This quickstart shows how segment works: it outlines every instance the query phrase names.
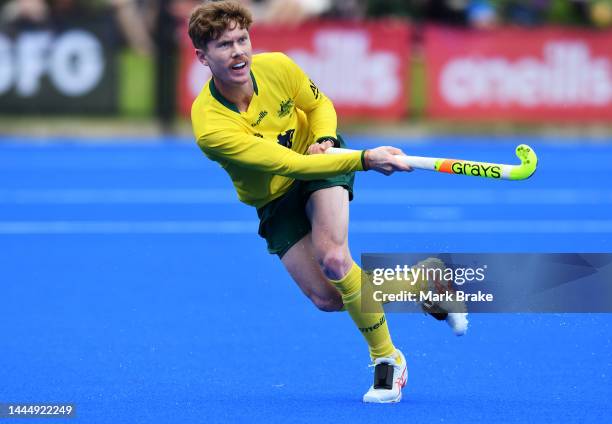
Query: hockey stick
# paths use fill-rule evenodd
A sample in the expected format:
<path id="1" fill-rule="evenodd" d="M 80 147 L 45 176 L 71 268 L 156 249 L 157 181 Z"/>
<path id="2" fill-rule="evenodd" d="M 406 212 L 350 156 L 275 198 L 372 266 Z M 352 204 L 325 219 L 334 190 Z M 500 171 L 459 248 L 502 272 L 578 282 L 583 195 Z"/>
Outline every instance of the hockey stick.
<path id="1" fill-rule="evenodd" d="M 436 158 L 415 156 L 401 156 L 402 161 L 416 169 L 422 169 L 453 174 L 466 175 L 498 179 L 513 180 L 523 180 L 528 178 L 535 172 L 537 165 L 537 157 L 532 148 L 524 144 L 520 144 L 516 149 L 516 155 L 521 161 L 520 165 L 499 164 L 453 159 Z M 353 150 L 340 148 L 328 148 L 325 153 L 332 154 L 348 153 Z"/>

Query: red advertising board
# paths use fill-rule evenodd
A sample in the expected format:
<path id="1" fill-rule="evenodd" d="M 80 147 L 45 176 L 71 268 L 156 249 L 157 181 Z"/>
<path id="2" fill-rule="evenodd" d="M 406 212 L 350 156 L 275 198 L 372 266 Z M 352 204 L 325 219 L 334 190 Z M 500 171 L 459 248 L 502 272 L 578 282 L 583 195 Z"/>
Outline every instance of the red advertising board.
<path id="1" fill-rule="evenodd" d="M 409 48 L 409 28 L 406 23 L 395 21 L 358 23 L 336 22 L 309 23 L 298 27 L 254 26 L 250 31 L 254 52 L 281 51 L 292 57 L 333 102 L 339 115 L 345 117 L 364 117 L 380 119 L 398 119 L 406 116 Z M 178 83 L 179 107 L 183 114 L 188 115 L 193 101 L 210 75 L 209 70 L 197 61 L 190 40 L 186 36 L 183 42 L 181 70 Z"/>
<path id="2" fill-rule="evenodd" d="M 549 120 L 579 122 L 612 119 L 612 32 L 600 32 L 584 30 L 553 28 L 531 29 L 498 29 L 490 31 L 465 30 L 432 26 L 426 29 L 425 37 L 426 67 L 428 74 L 427 82 L 428 112 L 430 117 L 466 119 L 507 119 L 528 121 Z"/>

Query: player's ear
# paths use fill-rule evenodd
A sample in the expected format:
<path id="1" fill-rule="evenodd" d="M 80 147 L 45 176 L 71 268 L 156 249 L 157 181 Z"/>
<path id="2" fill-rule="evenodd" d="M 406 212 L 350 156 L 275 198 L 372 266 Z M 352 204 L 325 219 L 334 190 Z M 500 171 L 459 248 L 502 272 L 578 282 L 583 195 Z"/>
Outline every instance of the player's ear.
<path id="1" fill-rule="evenodd" d="M 204 50 L 200 49 L 196 49 L 196 55 L 199 61 L 205 66 L 209 66 L 208 63 L 206 56 L 206 52 Z"/>

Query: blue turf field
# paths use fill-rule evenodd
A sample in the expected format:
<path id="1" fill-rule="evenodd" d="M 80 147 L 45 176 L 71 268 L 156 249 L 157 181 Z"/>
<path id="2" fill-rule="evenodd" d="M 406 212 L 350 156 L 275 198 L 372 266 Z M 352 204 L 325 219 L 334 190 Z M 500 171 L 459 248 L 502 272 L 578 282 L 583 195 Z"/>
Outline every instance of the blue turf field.
<path id="1" fill-rule="evenodd" d="M 194 144 L 173 142 L 82 145 L 66 139 L 50 145 L 7 138 L 0 139 L 0 402 L 72 402 L 78 406 L 78 419 L 65 422 L 102 423 L 289 422 L 607 422 L 612 414 L 612 315 L 472 315 L 469 336 L 457 340 L 444 325 L 422 315 L 396 314 L 388 316 L 395 343 L 404 350 L 409 363 L 409 378 L 402 403 L 388 406 L 363 405 L 359 398 L 371 383 L 366 347 L 346 314 L 324 314 L 311 307 L 258 237 L 255 211 L 238 203 L 223 171 L 200 155 Z M 529 142 L 539 154 L 540 167 L 531 181 L 507 182 L 421 172 L 385 177 L 371 173 L 358 175 L 351 213 L 351 246 L 355 257 L 364 252 L 612 252 L 612 142 L 592 143 L 577 139 L 559 145 L 548 139 L 440 137 L 416 141 L 346 137 L 354 148 L 383 143 L 400 144 L 410 154 L 458 157 L 496 162 L 516 162 L 512 151 L 517 143 Z"/>

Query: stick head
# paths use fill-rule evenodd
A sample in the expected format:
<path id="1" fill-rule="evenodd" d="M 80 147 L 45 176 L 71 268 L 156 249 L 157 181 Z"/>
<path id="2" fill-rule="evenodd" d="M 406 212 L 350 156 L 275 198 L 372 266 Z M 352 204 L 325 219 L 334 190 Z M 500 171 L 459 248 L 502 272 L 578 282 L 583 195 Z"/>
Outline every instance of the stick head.
<path id="1" fill-rule="evenodd" d="M 511 170 L 510 175 L 510 180 L 521 180 L 529 178 L 535 171 L 537 166 L 537 157 L 534 151 L 530 146 L 524 144 L 520 144 L 516 149 L 516 153 L 517 157 L 521 160 L 521 165 L 515 167 Z"/>

